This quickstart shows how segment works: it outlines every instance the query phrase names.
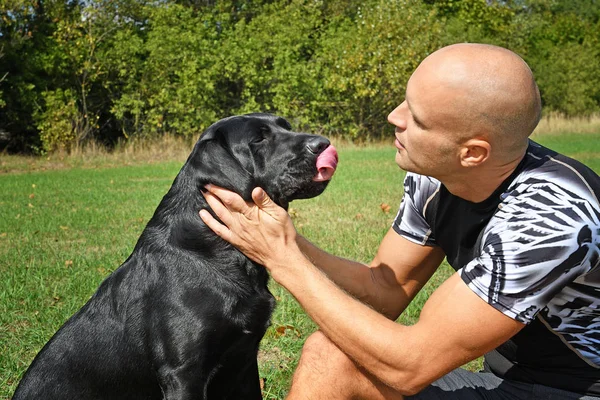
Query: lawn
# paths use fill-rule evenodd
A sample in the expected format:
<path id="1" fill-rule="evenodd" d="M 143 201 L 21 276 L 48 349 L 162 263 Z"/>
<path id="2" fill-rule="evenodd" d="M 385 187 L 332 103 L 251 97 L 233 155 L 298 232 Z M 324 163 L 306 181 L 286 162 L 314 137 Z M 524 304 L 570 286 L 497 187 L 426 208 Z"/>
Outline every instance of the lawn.
<path id="1" fill-rule="evenodd" d="M 129 256 L 139 235 L 180 168 L 182 162 L 167 161 L 124 166 L 94 164 L 93 168 L 82 166 L 68 169 L 0 174 L 0 325 L 0 399 L 9 398 L 22 374 L 37 352 L 63 322 L 85 302 L 103 279 Z M 318 198 L 292 202 L 290 212 L 300 233 L 328 251 L 341 256 L 367 262 L 373 257 L 380 239 L 389 228 L 401 199 L 403 174 L 394 163 L 394 148 L 381 146 L 361 147 L 345 146 L 340 151 L 339 170 L 326 192 Z M 298 306 L 294 299 L 275 283 L 270 283 L 278 304 L 269 329 L 263 341 L 259 358 L 265 398 L 280 399 L 284 397 L 303 342 L 315 327 Z M 600 173 L 600 134 L 539 136 L 536 140 L 583 162 Z M 400 319 L 404 323 L 414 323 L 428 294 L 451 273 L 449 267 L 443 266 Z M 476 361 L 470 368 L 478 367 Z"/>

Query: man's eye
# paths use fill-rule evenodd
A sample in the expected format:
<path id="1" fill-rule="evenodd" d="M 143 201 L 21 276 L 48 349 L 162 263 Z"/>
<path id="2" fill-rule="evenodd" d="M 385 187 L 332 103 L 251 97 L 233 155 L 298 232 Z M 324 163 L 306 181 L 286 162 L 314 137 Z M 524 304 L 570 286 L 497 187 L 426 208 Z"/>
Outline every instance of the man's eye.
<path id="1" fill-rule="evenodd" d="M 413 120 L 416 125 L 420 128 L 423 128 L 423 126 L 420 121 L 416 119 L 413 116 Z"/>

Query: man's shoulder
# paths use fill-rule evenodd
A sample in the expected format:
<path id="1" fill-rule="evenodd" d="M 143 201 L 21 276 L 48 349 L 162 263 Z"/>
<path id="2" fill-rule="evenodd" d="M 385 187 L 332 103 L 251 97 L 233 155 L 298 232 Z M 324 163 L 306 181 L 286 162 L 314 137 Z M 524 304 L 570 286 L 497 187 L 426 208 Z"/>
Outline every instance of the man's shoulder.
<path id="1" fill-rule="evenodd" d="M 438 191 L 441 184 L 439 180 L 431 177 L 411 172 L 407 172 L 404 182 L 404 192 L 412 198 L 424 197 L 426 198 Z"/>
<path id="2" fill-rule="evenodd" d="M 600 196 L 600 177 L 590 168 L 581 162 L 543 146 L 531 140 L 519 173 L 509 187 L 503 197 L 508 198 L 527 193 L 536 192 L 541 195 L 550 191 L 554 196 L 558 196 L 564 200 L 583 201 L 589 202 L 596 209 L 600 208 L 598 200 Z"/>
<path id="3" fill-rule="evenodd" d="M 508 188 L 501 194 L 498 206 L 485 229 L 484 238 L 485 245 L 502 245 L 505 253 L 509 248 L 516 253 L 535 253 L 557 251 L 577 247 L 580 240 L 597 240 L 590 237 L 600 226 L 600 204 L 598 200 L 600 193 L 600 179 L 596 173 L 582 163 L 532 142 L 529 148 L 520 172 Z M 540 255 L 538 259 L 549 259 Z"/>

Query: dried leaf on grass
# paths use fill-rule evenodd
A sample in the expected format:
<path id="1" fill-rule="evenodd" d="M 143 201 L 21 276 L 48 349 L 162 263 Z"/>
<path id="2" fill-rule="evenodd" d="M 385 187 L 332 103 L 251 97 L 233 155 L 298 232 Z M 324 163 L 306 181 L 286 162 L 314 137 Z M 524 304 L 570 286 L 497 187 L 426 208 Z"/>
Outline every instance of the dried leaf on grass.
<path id="1" fill-rule="evenodd" d="M 381 210 L 385 213 L 389 213 L 390 212 L 391 206 L 385 203 L 381 203 L 380 206 Z"/>
<path id="2" fill-rule="evenodd" d="M 283 336 L 290 332 L 294 333 L 297 337 L 301 337 L 301 333 L 298 329 L 291 325 L 283 325 L 279 326 L 275 329 L 277 336 Z"/>

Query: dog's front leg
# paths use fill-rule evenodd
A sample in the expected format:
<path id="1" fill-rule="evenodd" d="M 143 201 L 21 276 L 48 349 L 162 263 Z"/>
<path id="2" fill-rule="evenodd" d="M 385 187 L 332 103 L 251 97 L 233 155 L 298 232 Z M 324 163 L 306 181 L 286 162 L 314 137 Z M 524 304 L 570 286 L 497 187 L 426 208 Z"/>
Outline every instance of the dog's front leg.
<path id="1" fill-rule="evenodd" d="M 258 366 L 256 358 L 255 356 L 248 364 L 247 368 L 243 372 L 238 369 L 237 376 L 238 374 L 238 379 L 233 388 L 232 392 L 228 395 L 227 399 L 235 400 L 239 399 L 250 400 L 258 400 L 262 399 L 262 395 L 260 385 L 260 380 Z M 232 382 L 230 377 L 230 386 Z"/>
<path id="2" fill-rule="evenodd" d="M 161 378 L 161 388 L 163 392 L 164 400 L 207 400 L 207 383 L 210 379 L 210 374 L 202 373 L 197 366 L 183 366 L 164 374 Z"/>

